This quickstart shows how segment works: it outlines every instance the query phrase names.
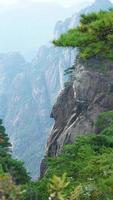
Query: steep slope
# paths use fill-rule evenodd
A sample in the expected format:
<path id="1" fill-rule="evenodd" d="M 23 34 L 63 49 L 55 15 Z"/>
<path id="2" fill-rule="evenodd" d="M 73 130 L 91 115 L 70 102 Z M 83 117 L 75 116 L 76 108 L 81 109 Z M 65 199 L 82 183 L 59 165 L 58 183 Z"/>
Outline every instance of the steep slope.
<path id="1" fill-rule="evenodd" d="M 101 73 L 97 70 L 95 71 L 91 69 L 94 64 L 98 67 L 103 64 L 96 61 L 92 60 L 87 65 L 83 63 L 78 63 L 75 67 L 73 84 L 64 89 L 58 98 L 56 103 L 53 108 L 51 115 L 55 120 L 55 124 L 48 142 L 47 149 L 47 156 L 54 156 L 58 155 L 61 151 L 63 146 L 68 143 L 72 143 L 78 135 L 90 134 L 95 132 L 95 125 L 96 119 L 99 113 L 113 109 L 113 94 L 111 90 L 112 85 L 113 81 L 113 65 L 111 65 L 110 71 L 106 74 Z"/>
<path id="2" fill-rule="evenodd" d="M 49 117 L 52 105 L 53 105 L 59 92 L 63 89 L 64 81 L 64 69 L 72 66 L 75 55 L 75 50 L 71 49 L 61 49 L 51 46 L 44 46 L 39 49 L 36 57 L 31 64 L 26 63 L 24 59 L 20 55 L 16 54 L 0 55 L 0 118 L 3 118 L 8 133 L 10 137 L 11 142 L 13 145 L 13 156 L 23 160 L 28 170 L 33 177 L 38 176 L 40 163 L 42 158 L 44 154 L 45 148 L 47 142 L 48 134 L 50 131 L 53 121 Z M 56 25 L 54 34 L 56 38 L 57 37 L 71 27 L 75 26 L 79 21 L 79 14 L 75 14 L 70 18 L 65 20 L 64 22 L 60 22 Z M 94 8 L 99 9 L 104 5 L 105 8 L 111 7 L 109 1 L 99 4 L 97 0 L 96 3 L 81 12 L 89 11 Z M 70 92 L 73 94 L 73 91 Z"/>
<path id="3" fill-rule="evenodd" d="M 1 109 L 0 114 L 0 118 L 3 118 L 7 131 L 10 137 L 11 142 L 13 145 L 13 156 L 24 161 L 27 169 L 32 177 L 36 178 L 39 173 L 40 163 L 44 154 L 49 132 L 52 126 L 53 121 L 49 118 L 52 107 L 59 93 L 64 87 L 64 70 L 72 65 L 74 58 L 75 50 L 69 50 L 61 49 L 51 46 L 43 46 L 38 50 L 37 55 L 33 60 L 32 63 L 26 63 L 22 57 L 16 53 L 12 54 L 5 54 L 0 56 L 0 67 L 1 71 L 0 82 L 0 107 Z M 62 33 L 58 28 L 55 28 L 55 34 Z M 64 24 L 64 30 L 65 28 L 65 22 Z M 22 67 L 19 66 L 22 65 Z"/>
<path id="4" fill-rule="evenodd" d="M 71 143 L 74 141 L 77 135 L 90 134 L 95 132 L 95 122 L 98 115 L 101 112 L 113 109 L 113 95 L 111 91 L 113 79 L 112 73 L 113 67 L 111 63 L 101 63 L 97 60 L 91 60 L 87 63 L 85 63 L 80 60 L 75 64 L 75 70 L 73 75 L 74 79 L 72 83 L 61 92 L 58 98 L 56 103 L 53 108 L 51 113 L 51 117 L 55 119 L 55 124 L 49 138 L 46 152 L 46 156 L 55 156 L 59 154 L 63 148 L 64 144 Z M 88 13 L 93 10 L 96 11 L 102 9 L 107 9 L 113 5 L 108 1 L 99 1 L 101 2 L 96 1 L 93 5 L 80 12 L 83 13 Z M 101 73 L 98 69 L 104 64 L 110 66 L 108 74 Z M 41 167 L 41 174 L 42 176 L 45 169 L 45 161 L 43 161 Z M 78 21 L 79 23 L 79 16 L 77 19 Z M 93 69 L 96 67 L 96 70 Z"/>

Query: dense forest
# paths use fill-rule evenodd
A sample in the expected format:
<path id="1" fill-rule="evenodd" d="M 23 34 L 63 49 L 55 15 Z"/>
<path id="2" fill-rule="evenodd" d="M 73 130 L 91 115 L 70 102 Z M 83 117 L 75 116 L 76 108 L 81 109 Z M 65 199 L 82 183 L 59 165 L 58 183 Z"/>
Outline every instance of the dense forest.
<path id="1" fill-rule="evenodd" d="M 54 200 L 113 200 L 113 110 L 109 111 L 100 113 L 95 123 L 95 132 L 84 136 L 80 136 L 76 138 L 74 143 L 65 146 L 61 154 L 56 157 L 51 157 L 47 158 L 47 169 L 43 178 L 34 182 L 30 178 L 24 167 L 23 163 L 12 158 L 11 153 L 11 145 L 1 119 L 0 124 L 0 199 L 3 200 L 49 200 L 47 199 Z M 77 47 L 78 49 L 80 59 L 87 60 L 92 57 L 95 59 L 106 60 L 110 63 L 113 58 L 113 51 L 112 47 L 113 41 L 113 10 L 111 9 L 108 11 L 101 11 L 97 13 L 93 13 L 86 15 L 82 15 L 81 18 L 80 25 L 76 28 L 71 30 L 64 34 L 57 40 L 53 41 L 54 44 L 58 46 L 69 47 Z M 107 69 L 103 72 L 107 74 Z"/>

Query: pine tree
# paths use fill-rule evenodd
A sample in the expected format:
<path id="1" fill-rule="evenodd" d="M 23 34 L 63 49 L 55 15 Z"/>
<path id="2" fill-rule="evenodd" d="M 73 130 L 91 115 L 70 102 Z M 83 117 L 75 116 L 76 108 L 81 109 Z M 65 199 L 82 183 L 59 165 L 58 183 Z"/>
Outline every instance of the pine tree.
<path id="1" fill-rule="evenodd" d="M 1 119 L 0 122 L 0 165 L 2 168 L 5 174 L 6 173 L 10 174 L 10 177 L 11 175 L 13 181 L 17 184 L 24 184 L 30 181 L 30 178 L 24 166 L 23 162 L 17 160 L 12 158 L 11 151 L 11 144 L 10 144 L 8 135 L 6 133 L 5 126 L 4 128 L 3 123 Z"/>
<path id="2" fill-rule="evenodd" d="M 61 36 L 58 40 L 54 40 L 53 43 L 58 46 L 69 47 L 78 47 L 78 48 L 80 52 L 80 57 L 83 58 L 87 59 L 93 57 L 97 57 L 102 58 L 109 59 L 113 60 L 113 9 L 108 10 L 110 11 L 101 11 L 97 13 L 92 13 L 87 15 L 83 14 L 81 16 L 80 25 L 77 27 L 68 31 L 68 32 L 62 35 Z"/>
<path id="3" fill-rule="evenodd" d="M 8 153 L 10 149 L 11 145 L 9 141 L 9 138 L 7 134 L 6 133 L 5 126 L 4 128 L 3 123 L 1 119 L 0 120 L 0 156 L 4 151 L 4 153 Z"/>

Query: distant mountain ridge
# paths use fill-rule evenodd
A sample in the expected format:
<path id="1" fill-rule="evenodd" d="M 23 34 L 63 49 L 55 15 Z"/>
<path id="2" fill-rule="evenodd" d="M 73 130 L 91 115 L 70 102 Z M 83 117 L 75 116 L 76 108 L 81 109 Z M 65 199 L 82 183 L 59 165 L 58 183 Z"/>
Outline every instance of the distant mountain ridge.
<path id="1" fill-rule="evenodd" d="M 37 53 L 37 56 L 33 59 L 32 63 L 27 63 L 22 56 L 18 54 L 14 54 L 0 55 L 0 118 L 3 118 L 8 133 L 11 141 L 13 145 L 13 155 L 18 158 L 23 160 L 28 170 L 32 176 L 36 178 L 39 174 L 40 163 L 43 157 L 49 133 L 54 121 L 49 118 L 52 106 L 56 100 L 58 95 L 64 86 L 64 70 L 72 65 L 75 58 L 76 51 L 72 49 L 60 49 L 52 46 L 45 46 L 41 47 Z M 55 28 L 55 37 L 57 37 L 71 27 L 76 26 L 79 21 L 79 15 L 74 14 L 72 17 L 67 19 L 63 22 L 58 22 Z M 86 12 L 92 11 L 93 7 L 97 10 L 103 7 L 108 8 L 109 1 L 106 1 L 106 5 L 102 3 L 101 5 L 97 2 L 80 12 Z"/>
<path id="2" fill-rule="evenodd" d="M 50 2 L 26 0 L 10 0 L 8 1 L 13 3 L 12 4 L 8 6 L 5 4 L 7 6 L 2 6 L 0 0 L 0 25 L 1 29 L 0 34 L 0 53 L 9 52 L 19 51 L 20 52 L 29 60 L 34 57 L 35 53 L 40 46 L 47 43 L 52 39 L 54 26 L 57 21 L 61 19 L 65 19 L 68 15 L 69 17 L 75 8 L 66 8 L 53 1 Z M 30 55 L 30 51 L 31 53 L 33 55 Z M 14 6 L 13 2 L 15 2 Z M 2 1 L 5 2 L 6 0 Z"/>
<path id="3" fill-rule="evenodd" d="M 69 66 L 68 65 L 72 59 L 72 56 L 68 50 L 64 52 L 64 50 L 59 51 L 59 48 L 47 47 L 44 46 L 39 49 L 38 56 L 34 60 L 32 64 L 26 63 L 22 56 L 16 54 L 10 55 L 12 54 L 4 55 L 0 56 L 0 75 L 1 73 L 0 82 L 0 118 L 3 119 L 13 147 L 13 155 L 18 158 L 24 161 L 27 168 L 31 175 L 34 177 L 38 176 L 40 163 L 45 151 L 45 146 L 47 142 L 48 134 L 52 125 L 52 120 L 49 118 L 52 105 L 53 105 L 59 92 L 63 87 L 64 82 L 63 78 L 64 68 Z"/>

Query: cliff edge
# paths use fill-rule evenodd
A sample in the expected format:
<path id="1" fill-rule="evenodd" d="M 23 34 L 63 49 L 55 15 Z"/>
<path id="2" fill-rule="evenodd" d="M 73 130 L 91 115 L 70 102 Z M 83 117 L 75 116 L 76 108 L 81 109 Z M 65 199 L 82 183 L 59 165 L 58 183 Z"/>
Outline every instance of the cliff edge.
<path id="1" fill-rule="evenodd" d="M 109 63 L 104 63 L 108 69 L 107 71 L 102 70 L 98 70 L 103 63 L 99 62 L 96 60 L 91 60 L 87 62 L 89 63 L 78 62 L 75 67 L 74 74 L 74 78 L 73 82 L 62 91 L 57 100 L 57 101 L 52 110 L 51 117 L 54 118 L 55 122 L 54 126 L 50 135 L 47 146 L 46 156 L 57 156 L 61 151 L 64 145 L 65 144 L 74 142 L 74 141 L 78 135 L 90 134 L 96 132 L 95 125 L 96 119 L 99 113 L 113 109 L 113 92 L 112 88 L 113 84 L 113 66 Z M 95 70 L 92 70 L 94 65 Z"/>

